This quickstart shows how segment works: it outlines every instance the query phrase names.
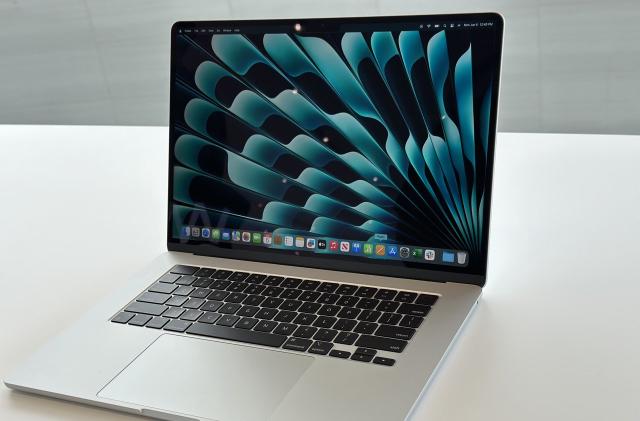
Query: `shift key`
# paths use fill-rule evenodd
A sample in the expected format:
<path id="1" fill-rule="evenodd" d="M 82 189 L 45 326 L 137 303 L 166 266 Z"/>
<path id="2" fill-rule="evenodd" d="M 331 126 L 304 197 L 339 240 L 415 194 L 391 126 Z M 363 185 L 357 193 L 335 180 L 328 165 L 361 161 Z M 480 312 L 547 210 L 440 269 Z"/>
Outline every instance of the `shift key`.
<path id="1" fill-rule="evenodd" d="M 361 335 L 356 342 L 354 346 L 361 347 L 370 348 L 379 350 L 399 353 L 403 351 L 407 344 L 407 341 L 381 337 L 366 335 Z"/>

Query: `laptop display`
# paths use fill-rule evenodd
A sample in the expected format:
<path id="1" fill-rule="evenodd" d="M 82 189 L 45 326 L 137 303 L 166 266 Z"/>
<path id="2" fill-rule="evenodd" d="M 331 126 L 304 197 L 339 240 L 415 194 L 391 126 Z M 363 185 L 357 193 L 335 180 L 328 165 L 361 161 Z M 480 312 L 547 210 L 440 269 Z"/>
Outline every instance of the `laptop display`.
<path id="1" fill-rule="evenodd" d="M 262 24 L 235 22 L 176 24 L 173 29 L 171 92 L 169 242 L 238 254 L 248 259 L 253 257 L 296 264 L 296 259 L 318 262 L 319 266 L 330 267 L 334 262 L 376 268 L 407 268 L 484 275 L 486 271 L 488 229 L 501 31 L 489 17 L 479 20 L 457 15 L 455 19 L 408 17 L 406 21 L 387 22 L 384 18 L 314 21 L 275 21 Z"/>

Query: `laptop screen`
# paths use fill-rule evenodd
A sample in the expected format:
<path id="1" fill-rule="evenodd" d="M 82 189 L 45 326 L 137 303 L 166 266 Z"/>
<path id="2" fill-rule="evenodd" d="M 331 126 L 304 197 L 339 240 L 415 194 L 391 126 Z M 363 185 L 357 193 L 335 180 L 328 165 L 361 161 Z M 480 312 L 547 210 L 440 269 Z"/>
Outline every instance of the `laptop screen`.
<path id="1" fill-rule="evenodd" d="M 210 254 L 283 263 L 376 272 L 403 275 L 402 269 L 438 271 L 484 275 L 486 271 L 488 225 L 502 25 L 497 14 L 390 18 L 265 21 L 185 22 L 174 25 L 172 44 L 170 150 L 169 243 L 206 247 Z"/>

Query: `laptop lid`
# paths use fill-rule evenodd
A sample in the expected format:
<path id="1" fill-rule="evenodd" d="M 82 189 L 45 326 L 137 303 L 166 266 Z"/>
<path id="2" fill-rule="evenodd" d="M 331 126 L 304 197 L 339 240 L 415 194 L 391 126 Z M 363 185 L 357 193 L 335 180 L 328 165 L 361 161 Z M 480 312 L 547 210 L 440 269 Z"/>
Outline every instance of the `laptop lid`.
<path id="1" fill-rule="evenodd" d="M 485 285 L 492 177 L 503 24 L 499 14 L 453 15 L 279 20 L 177 22 L 172 28 L 171 57 L 168 249 L 205 255 L 373 274 Z"/>

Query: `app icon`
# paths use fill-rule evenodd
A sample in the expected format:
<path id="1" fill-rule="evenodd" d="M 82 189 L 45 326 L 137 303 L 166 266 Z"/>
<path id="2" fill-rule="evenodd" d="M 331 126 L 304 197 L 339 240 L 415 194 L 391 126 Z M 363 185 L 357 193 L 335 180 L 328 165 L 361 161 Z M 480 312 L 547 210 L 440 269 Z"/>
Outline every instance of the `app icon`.
<path id="1" fill-rule="evenodd" d="M 409 247 L 400 247 L 399 252 L 401 258 L 408 258 L 410 254 L 410 250 Z"/>
<path id="2" fill-rule="evenodd" d="M 254 233 L 252 233 L 252 242 L 255 244 L 261 244 L 262 242 L 262 234 L 258 232 Z"/>
<path id="3" fill-rule="evenodd" d="M 338 249 L 338 242 L 334 240 L 330 240 L 329 245 L 329 249 L 332 251 L 337 251 Z"/>
<path id="4" fill-rule="evenodd" d="M 442 261 L 445 263 L 454 263 L 454 253 L 451 251 L 443 251 L 442 256 Z"/>
<path id="5" fill-rule="evenodd" d="M 348 253 L 350 250 L 350 243 L 347 241 L 341 241 L 340 244 L 340 251 L 346 253 Z"/>
<path id="6" fill-rule="evenodd" d="M 424 259 L 428 261 L 432 261 L 435 260 L 435 251 L 431 249 L 425 249 L 424 252 Z"/>
<path id="7" fill-rule="evenodd" d="M 204 238 L 210 238 L 211 234 L 210 228 L 202 228 L 201 232 L 201 236 Z"/>
<path id="8" fill-rule="evenodd" d="M 386 248 L 384 244 L 376 244 L 375 247 L 375 254 L 378 256 L 384 256 L 386 252 Z"/>
<path id="9" fill-rule="evenodd" d="M 275 235 L 273 240 L 275 245 L 281 245 L 283 241 L 283 239 L 281 235 Z"/>
<path id="10" fill-rule="evenodd" d="M 306 243 L 306 248 L 311 249 L 315 249 L 316 247 L 316 239 L 314 238 L 307 238 Z"/>
<path id="11" fill-rule="evenodd" d="M 289 246 L 289 247 L 293 246 L 294 242 L 293 236 L 290 236 L 288 235 L 284 237 L 284 242 L 285 246 Z"/>
<path id="12" fill-rule="evenodd" d="M 387 252 L 388 256 L 395 257 L 397 256 L 398 252 L 398 246 L 396 245 L 389 245 L 387 249 Z"/>
<path id="13" fill-rule="evenodd" d="M 191 227 L 189 226 L 182 226 L 180 233 L 180 236 L 183 237 L 189 237 L 191 233 Z"/>
<path id="14" fill-rule="evenodd" d="M 421 248 L 413 248 L 411 252 L 411 257 L 414 258 L 422 258 L 423 256 L 423 249 Z"/>
<path id="15" fill-rule="evenodd" d="M 457 263 L 460 264 L 466 264 L 467 258 L 467 253 L 465 252 L 457 252 Z"/>
<path id="16" fill-rule="evenodd" d="M 351 246 L 352 252 L 355 253 L 360 253 L 362 250 L 362 243 L 358 242 L 353 242 Z"/>
<path id="17" fill-rule="evenodd" d="M 363 250 L 364 254 L 369 255 L 371 255 L 373 252 L 373 245 L 370 243 L 365 243 L 363 247 Z"/>
<path id="18" fill-rule="evenodd" d="M 218 229 L 213 229 L 211 233 L 211 235 L 212 239 L 217 240 L 221 239 L 220 238 L 220 230 Z"/>
<path id="19" fill-rule="evenodd" d="M 241 235 L 240 231 L 233 231 L 232 234 L 232 240 L 235 241 L 240 241 L 241 239 Z"/>
<path id="20" fill-rule="evenodd" d="M 270 233 L 264 233 L 263 236 L 263 243 L 266 245 L 271 245 L 272 243 L 272 234 Z"/>
<path id="21" fill-rule="evenodd" d="M 321 239 L 317 241 L 317 245 L 318 249 L 326 249 L 327 244 L 326 241 L 327 240 L 321 240 Z"/>
<path id="22" fill-rule="evenodd" d="M 222 233 L 221 238 L 222 236 L 222 240 L 230 240 L 231 236 L 231 232 L 228 230 L 223 230 Z"/>
<path id="23" fill-rule="evenodd" d="M 298 236 L 296 236 L 295 239 L 295 246 L 301 248 L 303 248 L 305 244 L 305 240 L 304 237 Z"/>
<path id="24" fill-rule="evenodd" d="M 191 236 L 194 237 L 200 237 L 200 228 L 198 227 L 192 227 L 191 230 Z"/>
<path id="25" fill-rule="evenodd" d="M 242 232 L 242 234 L 241 238 L 243 242 L 250 242 L 251 240 L 251 233 L 249 232 Z"/>

